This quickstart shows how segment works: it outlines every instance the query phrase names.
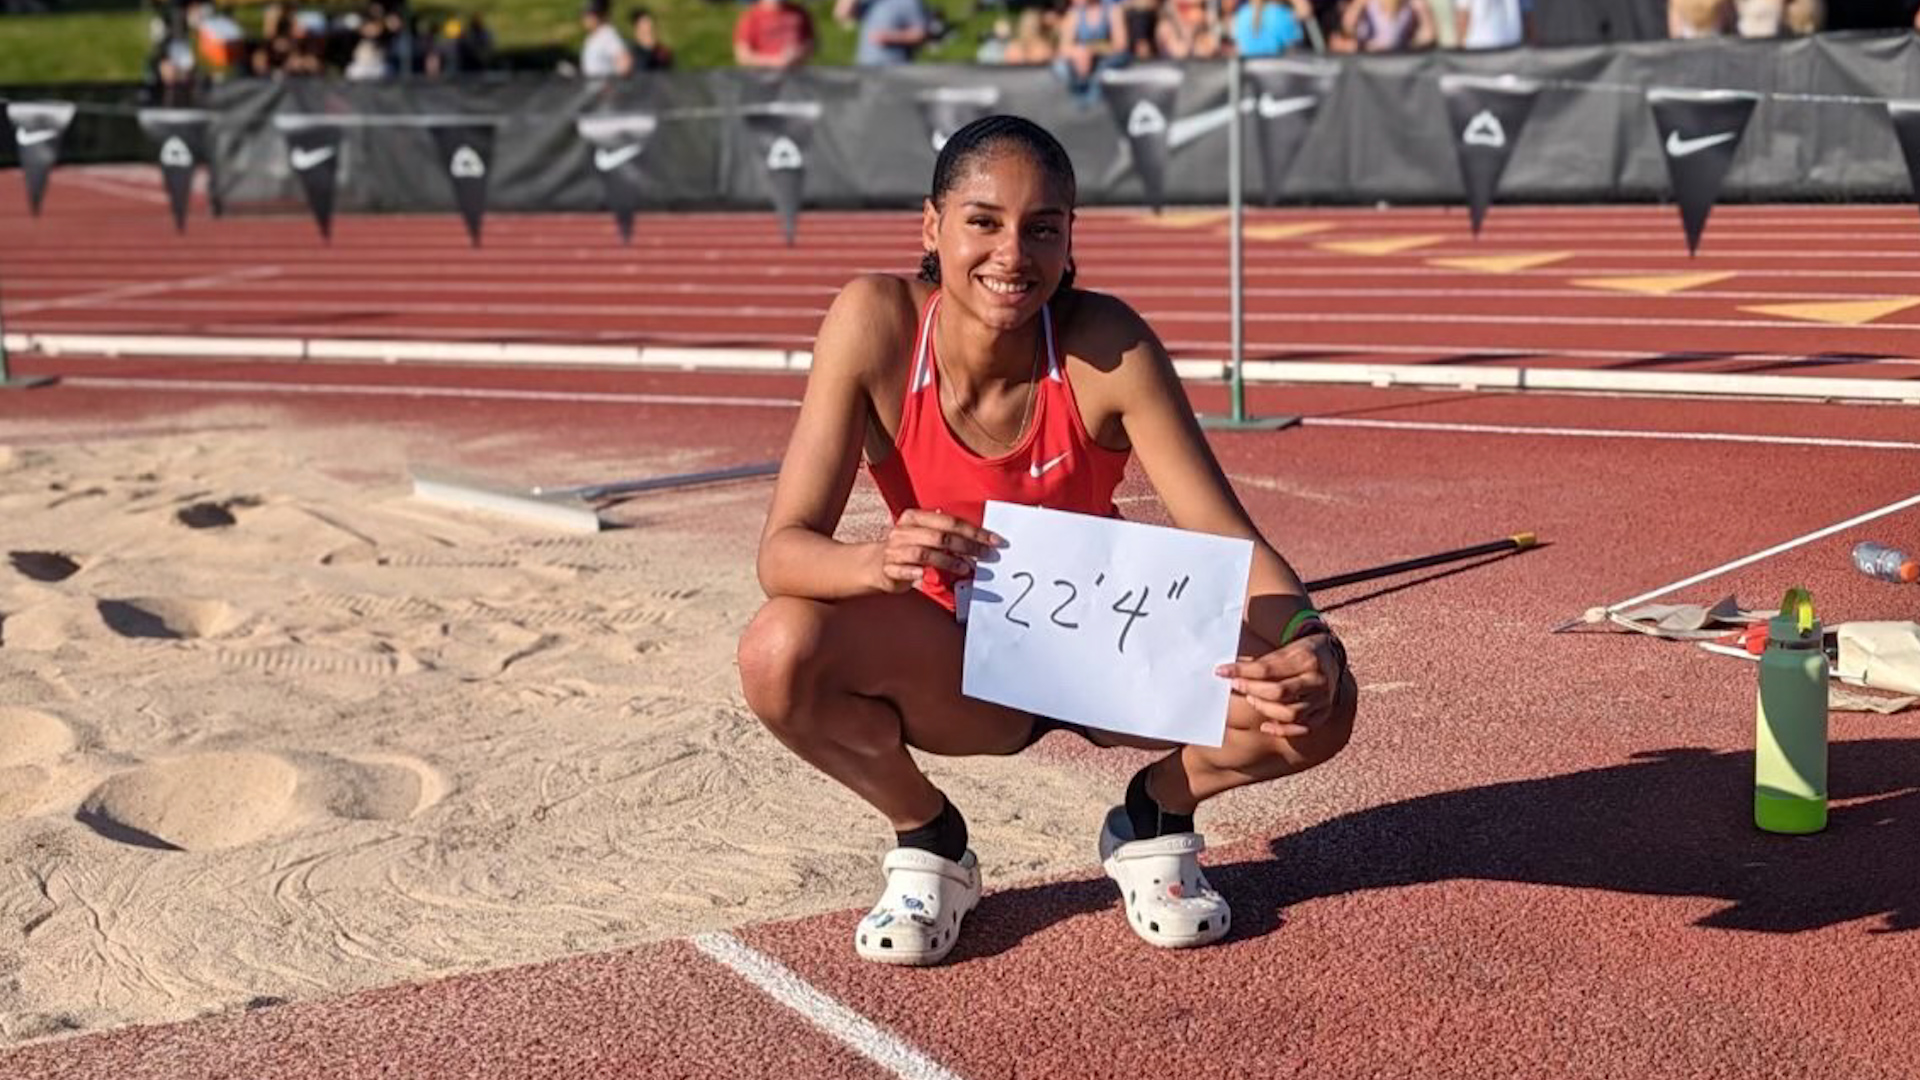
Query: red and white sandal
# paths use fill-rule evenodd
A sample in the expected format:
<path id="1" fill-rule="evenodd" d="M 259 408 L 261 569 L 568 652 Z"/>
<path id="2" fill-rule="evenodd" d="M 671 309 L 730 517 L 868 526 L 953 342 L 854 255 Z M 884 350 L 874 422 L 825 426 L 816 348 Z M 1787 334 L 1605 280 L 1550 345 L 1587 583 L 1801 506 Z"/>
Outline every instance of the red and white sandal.
<path id="1" fill-rule="evenodd" d="M 1222 896 L 1210 886 L 1197 861 L 1205 846 L 1204 837 L 1194 832 L 1172 834 L 1148 840 L 1131 840 L 1132 828 L 1123 806 L 1110 810 L 1100 836 L 1099 853 L 1106 872 L 1119 886 L 1129 924 L 1144 941 L 1161 948 L 1189 948 L 1208 944 L 1225 935 L 1230 928 L 1231 910 Z"/>
<path id="2" fill-rule="evenodd" d="M 936 964 L 945 958 L 957 941 L 962 920 L 977 905 L 982 891 L 976 855 L 968 850 L 958 863 L 921 849 L 895 848 L 882 860 L 887 885 L 873 909 L 860 921 L 855 932 L 856 953 L 862 958 L 881 963 L 918 966 Z"/>

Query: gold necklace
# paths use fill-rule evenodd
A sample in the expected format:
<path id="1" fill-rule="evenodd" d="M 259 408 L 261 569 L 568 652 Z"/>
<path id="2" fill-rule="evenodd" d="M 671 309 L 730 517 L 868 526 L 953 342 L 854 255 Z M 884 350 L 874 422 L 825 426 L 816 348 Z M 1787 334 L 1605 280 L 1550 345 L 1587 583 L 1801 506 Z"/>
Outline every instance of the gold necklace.
<path id="1" fill-rule="evenodd" d="M 1028 393 L 1019 427 L 1012 439 L 1003 439 L 987 430 L 960 399 L 956 388 L 951 391 L 954 407 L 978 433 L 997 446 L 1010 449 L 1018 444 L 1024 437 L 1032 417 L 1037 396 L 1042 342 L 1037 335 L 1033 366 L 1028 387 Z M 945 388 L 949 381 L 936 348 L 934 357 L 941 379 L 943 397 L 948 392 Z M 1038 333 L 1044 336 L 1044 326 Z"/>

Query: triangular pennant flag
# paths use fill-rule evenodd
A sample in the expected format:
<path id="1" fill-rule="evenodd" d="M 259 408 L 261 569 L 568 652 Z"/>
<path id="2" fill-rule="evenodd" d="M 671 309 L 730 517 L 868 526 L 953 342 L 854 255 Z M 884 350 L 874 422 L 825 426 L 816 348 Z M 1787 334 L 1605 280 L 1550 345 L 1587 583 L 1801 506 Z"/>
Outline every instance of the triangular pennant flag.
<path id="1" fill-rule="evenodd" d="M 1251 106 L 1261 151 L 1267 205 L 1277 205 L 1284 180 L 1295 161 L 1296 154 L 1311 128 L 1320 105 L 1330 93 L 1340 68 L 1326 62 L 1279 59 L 1257 59 L 1244 62 L 1243 70 L 1256 91 Z"/>
<path id="2" fill-rule="evenodd" d="M 977 87 L 943 87 L 922 92 L 918 97 L 919 109 L 928 134 L 931 147 L 935 155 L 939 154 L 952 134 L 968 124 L 987 115 L 998 103 L 1000 92 L 995 86 Z"/>
<path id="3" fill-rule="evenodd" d="M 472 246 L 480 246 L 495 133 L 493 126 L 486 124 L 452 124 L 432 127 L 430 130 L 449 178 L 457 207 L 463 219 Z"/>
<path id="4" fill-rule="evenodd" d="M 764 164 L 771 193 L 786 244 L 792 247 L 796 237 L 798 215 L 803 206 L 806 159 L 813 129 L 823 110 L 818 102 L 773 102 L 748 108 L 744 111 L 748 128 L 752 133 Z"/>
<path id="5" fill-rule="evenodd" d="M 622 242 L 631 244 L 634 219 L 644 188 L 642 157 L 658 126 L 657 118 L 651 112 L 595 115 L 580 118 L 575 125 L 581 137 L 593 147 L 592 159 L 594 171 L 600 178 Z"/>
<path id="6" fill-rule="evenodd" d="M 276 124 L 287 143 L 289 165 L 300 182 L 308 204 L 323 239 L 330 241 L 332 219 L 336 198 L 337 180 L 344 130 L 338 124 L 289 118 L 276 118 Z"/>
<path id="7" fill-rule="evenodd" d="M 186 109 L 141 109 L 138 115 L 139 125 L 158 149 L 157 157 L 167 192 L 177 232 L 184 232 L 190 202 L 194 173 L 204 163 L 208 163 L 209 132 L 213 114 L 204 110 Z M 210 200 L 213 187 L 213 172 L 208 169 Z"/>
<path id="8" fill-rule="evenodd" d="M 1539 89 L 1539 83 L 1509 75 L 1492 79 L 1462 75 L 1446 75 L 1440 79 L 1440 87 L 1453 132 L 1453 139 L 1467 197 L 1472 231 L 1477 237 L 1501 177 L 1511 157 Z"/>
<path id="9" fill-rule="evenodd" d="M 1920 101 L 1908 100 L 1887 101 L 1887 111 L 1906 163 L 1911 187 L 1916 199 L 1920 201 Z"/>
<path id="10" fill-rule="evenodd" d="M 1681 215 L 1690 255 L 1696 253 L 1709 213 L 1717 199 L 1759 95 L 1753 93 L 1719 90 L 1706 91 L 1653 89 L 1647 95 Z"/>
<path id="11" fill-rule="evenodd" d="M 1182 77 L 1180 69 L 1169 65 L 1151 64 L 1108 71 L 1101 75 L 1102 93 L 1129 149 L 1135 172 L 1140 178 L 1148 206 L 1157 214 L 1163 205 L 1164 182 L 1168 156 L 1168 131 L 1175 113 L 1176 100 Z"/>
<path id="12" fill-rule="evenodd" d="M 76 105 L 64 102 L 11 102 L 4 111 L 11 126 L 25 180 L 30 213 L 36 217 L 40 214 L 50 173 L 57 162 L 60 139 L 76 114 Z"/>

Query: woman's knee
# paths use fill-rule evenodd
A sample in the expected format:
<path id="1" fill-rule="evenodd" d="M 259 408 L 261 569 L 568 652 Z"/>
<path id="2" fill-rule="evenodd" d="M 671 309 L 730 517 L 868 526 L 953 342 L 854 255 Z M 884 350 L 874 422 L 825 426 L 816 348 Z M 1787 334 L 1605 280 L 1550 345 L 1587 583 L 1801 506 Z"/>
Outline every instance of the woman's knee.
<path id="1" fill-rule="evenodd" d="M 1357 714 L 1358 700 L 1357 683 L 1351 671 L 1343 671 L 1336 692 L 1335 701 L 1328 718 L 1316 734 L 1324 735 L 1323 743 L 1317 748 L 1318 758 L 1313 764 L 1322 764 L 1336 756 L 1350 744 Z"/>
<path id="2" fill-rule="evenodd" d="M 761 608 L 741 636 L 736 653 L 742 688 L 748 707 L 769 727 L 782 727 L 801 714 L 822 657 L 827 604 L 789 597 L 774 597 Z"/>
<path id="3" fill-rule="evenodd" d="M 1327 718 L 1306 734 L 1285 738 L 1261 736 L 1236 747 L 1231 744 L 1222 751 L 1239 760 L 1219 762 L 1229 768 L 1260 780 L 1268 780 L 1305 771 L 1326 763 L 1338 755 L 1351 741 L 1357 709 L 1357 685 L 1348 671 L 1342 675 L 1333 706 Z"/>

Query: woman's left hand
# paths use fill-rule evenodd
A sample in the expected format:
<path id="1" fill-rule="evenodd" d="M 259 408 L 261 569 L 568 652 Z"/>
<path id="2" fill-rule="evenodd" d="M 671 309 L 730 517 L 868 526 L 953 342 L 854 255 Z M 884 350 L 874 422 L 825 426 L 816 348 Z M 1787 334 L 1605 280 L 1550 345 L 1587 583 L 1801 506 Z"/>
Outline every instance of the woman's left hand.
<path id="1" fill-rule="evenodd" d="M 1243 696 L 1255 715 L 1255 722 L 1237 724 L 1279 737 L 1307 736 L 1331 716 L 1340 681 L 1345 671 L 1344 651 L 1332 634 L 1324 631 L 1307 635 L 1264 655 L 1218 666 L 1216 674 L 1230 679 L 1232 692 Z M 1229 711 L 1230 723 L 1235 712 Z"/>

